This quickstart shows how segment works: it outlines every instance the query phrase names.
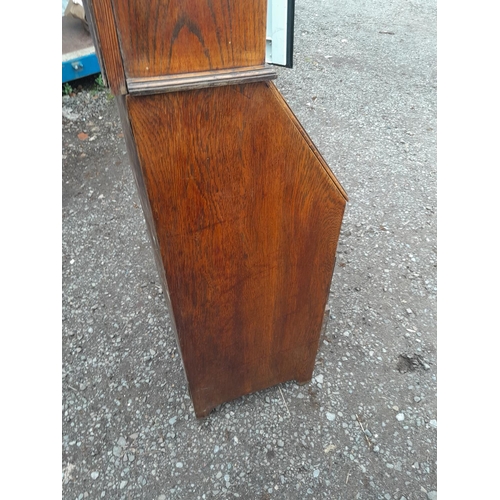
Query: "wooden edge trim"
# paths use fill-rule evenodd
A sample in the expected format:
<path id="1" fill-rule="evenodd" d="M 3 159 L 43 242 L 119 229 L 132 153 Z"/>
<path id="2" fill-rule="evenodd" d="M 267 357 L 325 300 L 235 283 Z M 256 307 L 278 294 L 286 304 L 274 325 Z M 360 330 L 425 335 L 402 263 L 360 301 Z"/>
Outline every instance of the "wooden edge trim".
<path id="1" fill-rule="evenodd" d="M 105 67 L 102 56 L 100 43 L 98 35 L 96 31 L 96 24 L 95 20 L 93 4 L 93 0 L 83 0 L 84 11 L 87 20 L 95 51 L 101 71 L 101 74 L 105 85 L 109 86 Z"/>
<path id="2" fill-rule="evenodd" d="M 116 98 L 126 145 L 132 170 L 148 231 L 148 235 L 152 246 L 153 255 L 163 292 L 180 355 L 182 360 L 182 352 L 180 348 L 176 325 L 167 281 L 157 235 L 156 226 L 144 178 L 134 135 L 128 112 L 128 95 L 118 95 Z"/>
<path id="3" fill-rule="evenodd" d="M 127 85 L 130 95 L 144 95 L 180 91 L 193 90 L 197 89 L 248 83 L 271 80 L 277 78 L 275 69 L 267 65 L 262 66 L 250 67 L 213 71 L 181 74 L 157 77 L 139 78 L 127 78 Z"/>
<path id="4" fill-rule="evenodd" d="M 84 9 L 89 22 L 90 29 L 99 63 L 104 80 L 111 90 L 114 95 L 123 95 L 127 93 L 125 74 L 116 29 L 113 10 L 111 0 L 84 0 Z"/>
<path id="5" fill-rule="evenodd" d="M 274 94 L 280 104 L 285 109 L 286 113 L 302 135 L 324 169 L 335 185 L 347 203 L 348 199 L 347 194 L 338 180 L 335 176 L 311 139 L 300 123 L 299 121 L 273 82 L 266 83 Z"/>

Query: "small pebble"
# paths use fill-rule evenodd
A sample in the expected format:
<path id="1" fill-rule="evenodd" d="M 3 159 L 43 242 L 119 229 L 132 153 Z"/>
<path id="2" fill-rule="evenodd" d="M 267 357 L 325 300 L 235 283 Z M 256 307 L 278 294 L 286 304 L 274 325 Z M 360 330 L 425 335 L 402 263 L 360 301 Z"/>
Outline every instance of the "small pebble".
<path id="1" fill-rule="evenodd" d="M 431 491 L 427 493 L 428 500 L 437 500 L 437 492 L 435 491 Z"/>
<path id="2" fill-rule="evenodd" d="M 126 488 L 124 487 L 126 486 L 128 482 L 127 480 L 122 480 L 124 481 L 121 481 L 120 485 L 120 489 Z"/>
<path id="3" fill-rule="evenodd" d="M 396 415 L 396 419 L 399 421 L 404 421 L 405 416 L 404 415 L 403 413 L 400 413 Z"/>
<path id="4" fill-rule="evenodd" d="M 95 480 L 96 479 L 98 478 L 99 474 L 99 472 L 97 471 L 95 471 L 91 473 L 91 478 Z"/>
<path id="5" fill-rule="evenodd" d="M 335 414 L 328 412 L 327 411 L 326 416 L 329 421 L 334 421 L 336 417 Z"/>
<path id="6" fill-rule="evenodd" d="M 429 423 L 431 427 L 435 428 L 436 430 L 437 428 L 437 420 L 433 419 L 429 421 Z"/>

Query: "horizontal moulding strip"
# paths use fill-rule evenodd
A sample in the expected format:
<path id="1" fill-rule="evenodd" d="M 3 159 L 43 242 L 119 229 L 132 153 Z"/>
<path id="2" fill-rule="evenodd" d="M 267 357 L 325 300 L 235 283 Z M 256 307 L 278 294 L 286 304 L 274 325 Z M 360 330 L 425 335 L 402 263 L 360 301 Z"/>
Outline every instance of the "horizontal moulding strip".
<path id="1" fill-rule="evenodd" d="M 271 80 L 278 78 L 274 68 L 268 65 L 238 68 L 232 68 L 229 70 L 218 70 L 205 72 L 189 73 L 174 75 L 136 78 L 127 78 L 127 84 L 128 90 L 131 95 L 143 95 L 199 89 L 228 85 L 232 85 Z"/>

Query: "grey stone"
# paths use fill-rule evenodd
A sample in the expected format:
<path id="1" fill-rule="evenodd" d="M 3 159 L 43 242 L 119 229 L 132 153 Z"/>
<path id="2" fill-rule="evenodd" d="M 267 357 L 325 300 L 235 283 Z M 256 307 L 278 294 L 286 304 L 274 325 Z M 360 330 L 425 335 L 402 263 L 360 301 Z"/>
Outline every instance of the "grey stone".
<path id="1" fill-rule="evenodd" d="M 437 500 L 437 491 L 431 491 L 427 493 L 428 500 Z"/>
<path id="2" fill-rule="evenodd" d="M 79 114 L 74 112 L 69 108 L 63 107 L 62 110 L 62 116 L 67 119 L 71 121 L 75 121 L 79 119 L 80 117 L 80 115 Z M 63 99 L 66 97 L 70 98 L 68 97 L 70 96 L 64 96 Z"/>

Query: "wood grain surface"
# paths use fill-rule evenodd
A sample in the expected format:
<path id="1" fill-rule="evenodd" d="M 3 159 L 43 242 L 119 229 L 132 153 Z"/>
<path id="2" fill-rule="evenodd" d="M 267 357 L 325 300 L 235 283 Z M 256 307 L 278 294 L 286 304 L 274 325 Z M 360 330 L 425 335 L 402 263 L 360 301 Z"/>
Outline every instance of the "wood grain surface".
<path id="1" fill-rule="evenodd" d="M 125 140 L 127 151 L 145 219 L 152 248 L 155 262 L 163 292 L 170 315 L 173 328 L 177 340 L 178 338 L 168 285 L 163 264 L 157 233 L 155 221 L 152 214 L 151 205 L 146 188 L 140 162 L 138 156 L 136 142 L 132 130 L 127 110 L 126 97 L 122 95 L 117 95 L 116 100 Z"/>
<path id="2" fill-rule="evenodd" d="M 266 0 L 114 0 L 113 5 L 125 70 L 127 78 L 136 78 L 251 66 L 263 65 L 265 61 Z"/>
<path id="3" fill-rule="evenodd" d="M 126 104 L 162 261 L 168 285 L 181 353 L 196 414 L 200 418 L 222 402 L 291 379 L 304 382 L 311 378 L 334 265 L 336 247 L 346 200 L 344 192 L 271 82 L 263 82 L 146 96 L 126 96 Z"/>
<path id="4" fill-rule="evenodd" d="M 85 13 L 89 23 L 90 30 L 101 69 L 101 72 L 106 83 L 115 95 L 124 95 L 127 91 L 124 68 L 120 51 L 119 42 L 113 14 L 112 0 L 84 0 Z"/>
<path id="5" fill-rule="evenodd" d="M 265 65 L 263 66 L 253 67 L 235 68 L 205 72 L 187 73 L 167 76 L 140 78 L 127 78 L 127 86 L 130 94 L 141 95 L 177 91 L 195 90 L 195 89 L 247 83 L 270 80 L 277 77 L 276 70 L 271 66 Z"/>

